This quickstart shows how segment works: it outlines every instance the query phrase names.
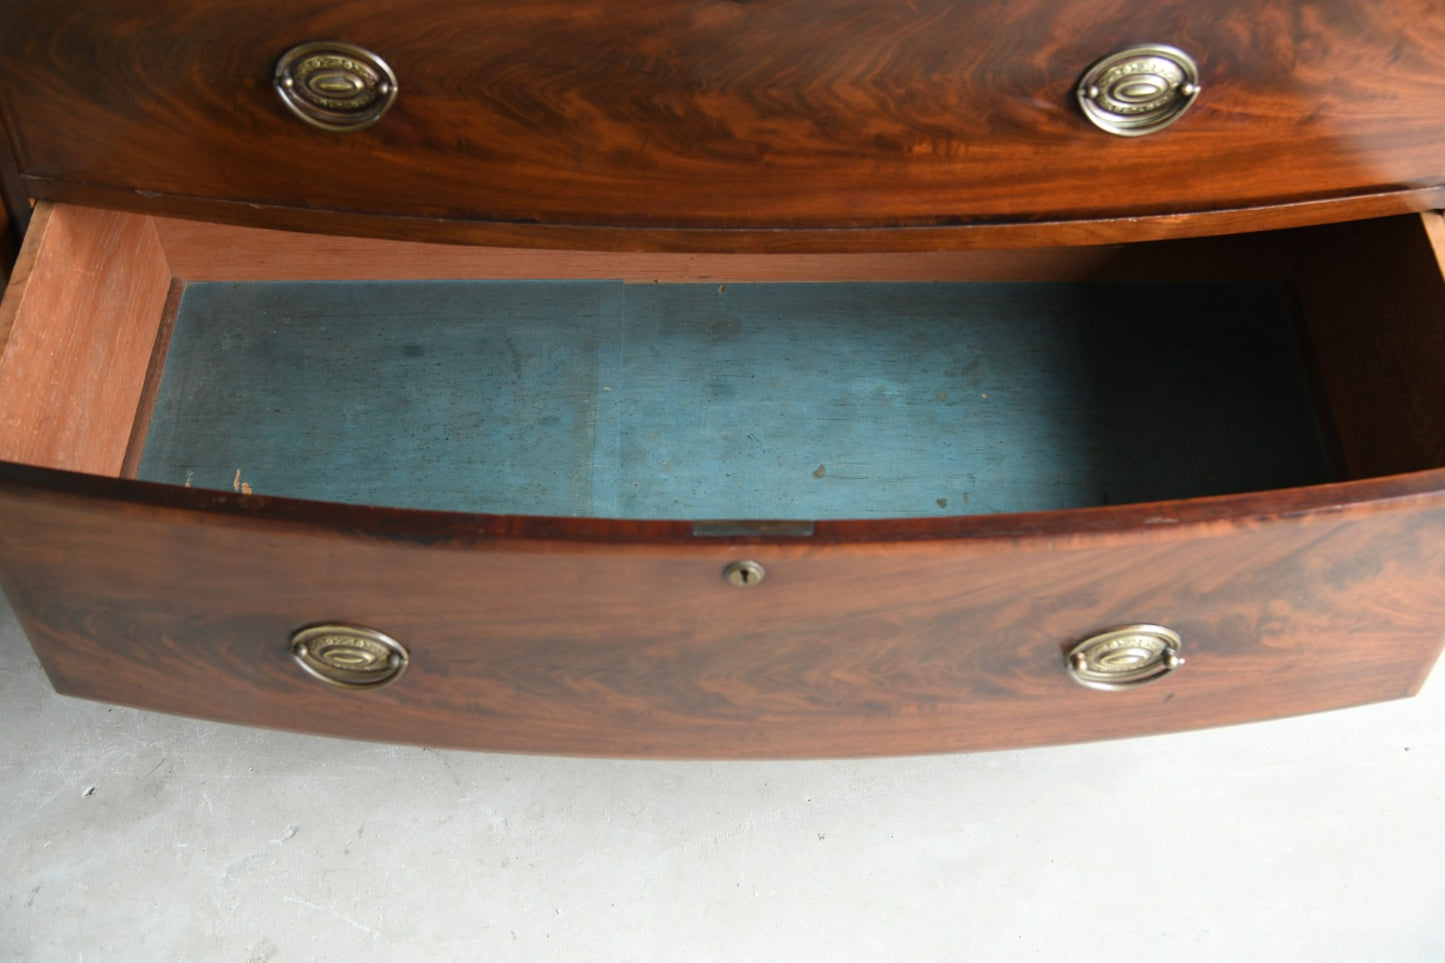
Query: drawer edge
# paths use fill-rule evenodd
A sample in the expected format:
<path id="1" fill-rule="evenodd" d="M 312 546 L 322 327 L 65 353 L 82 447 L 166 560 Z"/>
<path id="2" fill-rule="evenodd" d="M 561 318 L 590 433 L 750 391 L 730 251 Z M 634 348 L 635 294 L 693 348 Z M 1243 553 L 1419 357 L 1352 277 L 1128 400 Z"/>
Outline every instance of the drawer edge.
<path id="1" fill-rule="evenodd" d="M 1393 496 L 1340 508 L 1154 531 L 813 544 L 811 539 L 687 540 L 576 543 L 518 530 L 406 534 L 397 526 L 421 518 L 364 510 L 308 520 L 307 505 L 244 504 L 228 495 L 0 468 L 0 573 L 7 593 L 56 688 L 65 693 L 203 718 L 362 739 L 501 751 L 637 757 L 754 758 L 886 755 L 1006 748 L 1124 737 L 1267 719 L 1410 695 L 1440 652 L 1445 616 L 1445 504 L 1438 474 L 1374 482 L 1359 489 Z M 1156 683 L 1126 692 L 1094 692 L 1070 681 L 1063 654 L 1085 634 L 1139 621 L 1166 624 L 1184 637 L 1185 666 Z M 377 691 L 348 692 L 321 684 L 296 667 L 287 649 L 293 632 L 317 622 L 339 622 L 381 630 L 409 647 L 411 663 L 396 684 Z M 742 589 L 722 578 L 729 558 L 760 561 L 767 580 Z"/>

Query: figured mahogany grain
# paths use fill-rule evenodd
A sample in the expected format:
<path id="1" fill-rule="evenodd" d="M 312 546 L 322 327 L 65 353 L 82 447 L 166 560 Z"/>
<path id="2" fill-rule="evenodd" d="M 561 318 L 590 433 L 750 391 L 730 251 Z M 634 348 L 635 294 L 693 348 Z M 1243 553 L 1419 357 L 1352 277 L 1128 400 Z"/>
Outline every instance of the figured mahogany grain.
<path id="1" fill-rule="evenodd" d="M 173 273 L 187 281 L 532 279 L 537 278 L 612 279 L 641 282 L 754 281 L 958 281 L 981 280 L 1044 281 L 1095 280 L 1274 280 L 1289 277 L 1298 258 L 1299 237 L 1289 232 L 1262 232 L 1224 238 L 1201 238 L 1165 242 L 1012 249 L 910 252 L 733 254 L 698 252 L 629 252 L 469 246 L 289 232 L 198 221 L 155 218 L 157 231 Z"/>
<path id="2" fill-rule="evenodd" d="M 206 718 L 368 739 L 499 750 L 660 757 L 842 756 L 984 749 L 1109 738 L 1248 721 L 1408 695 L 1419 687 L 1445 639 L 1445 468 L 1295 490 L 1034 514 L 817 522 L 809 534 L 697 537 L 690 522 L 468 515 L 342 506 L 97 477 L 119 474 L 175 269 L 164 248 L 183 261 L 195 240 L 238 270 L 272 238 L 259 232 L 158 224 L 147 218 L 42 205 L 0 320 L 9 334 L 0 374 L 25 423 L 0 422 L 0 441 L 45 467 L 0 463 L 0 582 L 59 691 Z M 1415 217 L 1349 230 L 1357 249 L 1379 255 L 1325 257 L 1312 246 L 1332 231 L 1274 236 L 1280 251 L 1255 267 L 1266 277 L 1298 258 L 1303 302 L 1326 303 L 1311 340 L 1342 339 L 1341 357 L 1374 352 L 1396 366 L 1326 372 L 1333 407 L 1361 403 L 1377 419 L 1391 418 L 1390 384 L 1408 401 L 1394 445 L 1418 445 L 1413 468 L 1432 461 L 1437 408 L 1428 399 L 1435 347 L 1439 222 Z M 364 694 L 334 690 L 305 675 L 286 654 L 292 631 L 323 619 L 355 622 L 388 632 L 410 648 L 413 662 L 396 686 Z M 1123 694 L 1084 690 L 1067 679 L 1062 652 L 1080 637 L 1118 624 L 1149 621 L 1181 632 L 1188 664 L 1159 683 Z M 1189 256 L 1110 248 L 1056 255 L 940 256 L 928 268 L 972 275 L 1126 271 L 1129 264 L 1193 272 Z M 451 251 L 447 271 L 618 270 L 605 256 Z M 427 246 L 326 240 L 336 258 L 398 256 L 399 270 L 425 272 Z M 689 278 L 768 269 L 761 259 L 659 257 L 651 267 Z M 766 580 L 741 591 L 720 578 L 724 565 L 745 557 L 765 565 Z M 1335 293 L 1389 267 L 1379 290 L 1330 306 Z M 71 439 L 54 450 L 30 452 L 45 418 Z M 43 333 L 58 347 L 53 369 L 29 363 L 50 353 L 21 345 Z M 107 381 L 107 353 L 124 360 L 123 392 Z M 825 261 L 802 257 L 788 269 L 828 273 Z M 843 275 L 868 269 L 865 258 L 838 266 Z M 905 273 L 913 268 L 886 258 L 874 265 Z M 1215 241 L 1180 246 L 1201 256 Z M 54 470 L 75 460 L 88 474 Z"/>
<path id="3" fill-rule="evenodd" d="M 1136 735 L 1269 718 L 1411 694 L 1439 652 L 1445 608 L 1445 500 L 1442 473 L 1308 490 L 1264 505 L 1251 496 L 1211 500 L 1203 516 L 1167 503 L 1102 533 L 1075 524 L 1094 510 L 1066 512 L 1012 519 L 971 519 L 972 533 L 953 539 L 846 541 L 847 525 L 820 525 L 816 538 L 691 539 L 683 527 L 657 522 L 617 541 L 562 540 L 503 519 L 349 508 L 105 480 L 0 466 L 0 556 L 8 560 L 3 583 L 58 691 L 208 718 L 351 737 L 494 750 L 659 757 L 781 757 L 889 754 L 1011 747 Z M 1101 628 L 1143 620 L 1168 624 L 1184 637 L 1189 664 L 1158 683 L 1130 692 L 1100 693 L 1070 682 L 1061 655 L 1070 642 Z M 307 677 L 286 652 L 291 631 L 334 618 L 379 628 L 409 646 L 412 663 L 396 685 L 372 692 L 342 692 Z M 766 565 L 766 581 L 741 591 L 719 577 L 724 565 L 741 556 Z"/>
<path id="4" fill-rule="evenodd" d="M 0 38 L 0 104 L 30 191 L 39 195 L 341 232 L 436 231 L 453 239 L 614 247 L 977 246 L 965 228 L 988 227 L 988 245 L 1116 241 L 1132 222 L 1142 232 L 1221 231 L 1261 207 L 1334 220 L 1333 204 L 1415 203 L 1444 182 L 1445 24 L 1431 0 L 1166 0 L 1145 4 L 1108 0 L 916 0 L 809 0 L 745 4 L 724 0 L 674 0 L 622 5 L 593 0 L 545 0 L 524 5 L 473 0 L 297 0 L 278 12 L 259 0 L 50 3 L 16 0 Z M 286 110 L 269 84 L 273 63 L 289 45 L 319 38 L 340 38 L 374 49 L 396 68 L 402 92 L 393 110 L 371 129 L 339 136 L 307 128 Z M 1076 80 L 1092 61 L 1140 40 L 1178 45 L 1199 60 L 1205 91 L 1183 120 L 1155 136 L 1122 139 L 1093 129 L 1073 103 Z"/>
<path id="5" fill-rule="evenodd" d="M 1134 243 L 1271 231 L 1352 220 L 1421 213 L 1445 207 L 1445 188 L 1422 188 L 1244 208 L 1178 214 L 1034 221 L 1001 220 L 932 227 L 872 227 L 833 229 L 789 228 L 702 229 L 657 227 L 605 227 L 363 214 L 172 196 L 29 178 L 24 182 L 36 197 L 81 205 L 298 233 L 493 247 L 578 251 L 763 254 L 988 252 Z"/>

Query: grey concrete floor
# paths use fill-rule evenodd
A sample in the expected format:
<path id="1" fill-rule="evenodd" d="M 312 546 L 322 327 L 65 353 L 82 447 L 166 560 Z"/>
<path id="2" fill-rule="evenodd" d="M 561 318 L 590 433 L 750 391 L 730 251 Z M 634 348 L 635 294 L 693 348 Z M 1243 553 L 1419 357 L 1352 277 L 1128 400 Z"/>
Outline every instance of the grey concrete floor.
<path id="1" fill-rule="evenodd" d="M 1415 700 L 1234 729 L 1042 750 L 889 760 L 755 763 L 661 763 L 468 754 L 340 741 L 217 725 L 54 696 L 7 606 L 0 602 L 0 785 L 7 815 L 0 827 L 0 958 L 8 960 L 384 961 L 507 960 L 898 960 L 1445 961 L 1445 668 Z"/>

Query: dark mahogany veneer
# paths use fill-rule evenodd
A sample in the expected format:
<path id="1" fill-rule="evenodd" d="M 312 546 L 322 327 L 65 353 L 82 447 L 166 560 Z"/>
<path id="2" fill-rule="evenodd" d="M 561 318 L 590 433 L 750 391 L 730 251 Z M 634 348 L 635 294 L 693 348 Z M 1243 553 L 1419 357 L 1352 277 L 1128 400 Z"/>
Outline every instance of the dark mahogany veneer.
<path id="1" fill-rule="evenodd" d="M 1439 651 L 1445 622 L 1445 349 L 1445 286 L 1438 257 L 1445 226 L 1436 214 L 1299 231 L 1135 246 L 927 255 L 690 256 L 541 253 L 304 236 L 43 204 L 0 315 L 7 340 L 0 380 L 0 578 L 53 682 L 63 692 L 218 719 L 355 737 L 518 751 L 712 757 L 880 754 L 1034 745 L 1234 723 L 1406 695 L 1419 687 Z M 1128 277 L 1292 276 L 1347 481 L 1298 490 L 1034 514 L 818 523 L 810 535 L 698 536 L 690 523 L 409 512 L 194 490 L 129 480 L 175 289 L 187 280 L 302 277 L 415 277 L 888 278 Z M 1132 621 L 1165 623 L 1185 637 L 1187 666 L 1135 692 L 1101 693 L 1074 685 L 1063 668 L 1064 649 L 1089 632 Z M 384 630 L 409 647 L 413 662 L 397 684 L 373 692 L 340 691 L 311 680 L 287 655 L 287 638 L 301 625 L 338 619 Z M 726 564 L 744 557 L 767 567 L 763 584 L 739 590 L 719 577 Z"/>
<path id="2" fill-rule="evenodd" d="M 296 0 L 281 7 L 253 0 L 70 3 L 10 0 L 0 38 L 0 105 L 28 192 L 37 197 L 270 227 L 435 240 L 641 250 L 892 250 L 1081 244 L 1258 229 L 1438 208 L 1445 179 L 1445 23 L 1430 0 L 1010 0 L 766 0 L 709 0 L 489 2 L 485 0 Z M 401 83 L 396 105 L 371 129 L 334 135 L 308 128 L 289 112 L 270 85 L 275 62 L 292 45 L 318 39 L 358 43 L 388 60 Z M 1138 43 L 1174 44 L 1197 59 L 1204 91 L 1182 121 L 1154 136 L 1122 139 L 1093 128 L 1074 101 L 1079 76 L 1097 59 Z"/>
<path id="3" fill-rule="evenodd" d="M 411 0 L 7 1 L 0 33 L 0 115 L 12 153 L 0 165 L 10 219 L 23 228 L 27 197 L 41 199 L 0 310 L 0 582 L 59 691 L 209 718 L 354 737 L 516 751 L 714 757 L 882 754 L 1036 745 L 1247 721 L 1407 695 L 1422 684 L 1445 635 L 1445 223 L 1445 21 L 1431 0 L 910 0 L 646 0 Z M 691 520 L 647 522 L 400 511 L 155 485 L 133 480 L 180 294 L 191 281 L 538 278 L 656 281 L 1266 280 L 1289 284 L 1342 481 L 1303 489 L 1032 514 L 816 523 L 809 534 L 697 535 Z M 1147 138 L 1118 138 L 1092 127 L 1074 101 L 1079 76 L 1097 58 L 1139 43 L 1175 45 L 1197 60 L 1204 91 L 1179 122 Z M 393 109 L 367 130 L 333 135 L 303 125 L 271 88 L 276 58 L 293 45 L 321 39 L 362 45 L 388 60 L 402 88 Z M 330 619 L 374 627 L 408 646 L 412 662 L 396 685 L 364 693 L 333 689 L 304 674 L 287 653 L 292 631 Z M 1184 638 L 1186 666 L 1135 691 L 1096 693 L 1069 680 L 1063 653 L 1084 635 L 1139 621 L 1168 625 Z M 766 580 L 739 590 L 719 575 L 742 558 L 763 564 Z"/>

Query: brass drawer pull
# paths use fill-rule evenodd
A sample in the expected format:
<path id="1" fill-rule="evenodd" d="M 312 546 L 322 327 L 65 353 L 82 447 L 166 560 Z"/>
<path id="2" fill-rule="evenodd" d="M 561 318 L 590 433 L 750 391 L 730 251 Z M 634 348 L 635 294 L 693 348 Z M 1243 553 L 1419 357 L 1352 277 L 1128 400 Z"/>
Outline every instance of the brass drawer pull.
<path id="1" fill-rule="evenodd" d="M 377 55 L 358 46 L 340 42 L 309 42 L 292 47 L 281 56 L 275 67 L 274 86 L 286 106 L 306 123 L 323 130 L 343 132 L 363 129 L 375 123 L 390 107 L 397 96 L 398 85 L 391 68 Z"/>
<path id="2" fill-rule="evenodd" d="M 1200 91 L 1197 63 L 1187 54 L 1171 46 L 1150 44 L 1128 48 L 1097 61 L 1084 73 L 1077 90 L 1077 97 L 1086 117 L 1100 129 L 1119 136 L 1134 137 L 1155 133 L 1178 120 L 1194 102 Z"/>
<path id="3" fill-rule="evenodd" d="M 1182 638 L 1170 629 L 1158 625 L 1137 624 L 1112 629 L 1089 637 L 1072 646 L 1066 655 L 1066 666 L 1071 677 L 1080 684 L 1091 688 L 1114 691 L 1131 688 L 1157 680 L 1185 663 L 1180 654 Z"/>
<path id="4" fill-rule="evenodd" d="M 379 688 L 394 682 L 410 662 L 408 652 L 402 645 L 383 633 L 357 626 L 340 624 L 318 624 L 300 630 L 293 634 L 290 644 L 290 654 L 304 670 L 317 679 L 342 688 L 359 689 Z"/>

